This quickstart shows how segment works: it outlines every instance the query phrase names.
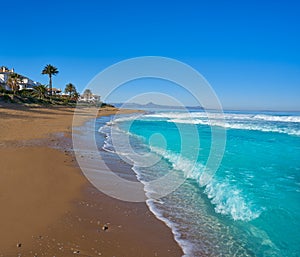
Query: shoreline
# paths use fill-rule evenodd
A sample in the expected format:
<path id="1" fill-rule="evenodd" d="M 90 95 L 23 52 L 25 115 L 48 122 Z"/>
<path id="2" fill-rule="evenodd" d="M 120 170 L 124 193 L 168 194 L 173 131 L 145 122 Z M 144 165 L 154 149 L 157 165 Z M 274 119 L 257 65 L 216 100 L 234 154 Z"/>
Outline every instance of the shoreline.
<path id="1" fill-rule="evenodd" d="M 2 228 L 0 246 L 0 256 L 14 256 L 18 253 L 25 257 L 37 253 L 39 257 L 42 253 L 46 256 L 70 256 L 70 254 L 78 254 L 84 256 L 182 256 L 183 252 L 174 239 L 170 229 L 149 210 L 145 203 L 141 204 L 127 203 L 109 197 L 100 192 L 89 183 L 76 165 L 69 145 L 64 140 L 69 141 L 70 128 L 72 124 L 72 108 L 31 108 L 20 106 L 14 106 L 10 109 L 6 106 L 0 109 L 2 140 L 0 146 L 0 152 L 4 160 L 1 170 L 2 175 L 1 188 L 5 188 L 0 196 L 0 203 L 5 211 L 0 220 Z M 101 115 L 113 115 L 117 109 L 111 110 L 106 109 Z M 56 133 L 62 135 L 63 140 L 58 136 L 52 136 Z M 122 170 L 122 164 L 115 164 Z M 56 146 L 62 150 L 50 148 Z M 102 229 L 107 226 L 107 230 Z"/>
<path id="2" fill-rule="evenodd" d="M 105 147 L 107 144 L 106 139 L 109 133 L 103 132 L 99 132 L 104 135 L 104 139 L 99 142 L 98 140 L 97 144 L 99 143 L 104 146 L 101 150 L 105 152 L 105 155 L 101 154 L 103 160 L 104 160 L 105 164 L 109 166 L 113 170 L 117 172 L 119 176 L 129 180 L 137 181 L 143 183 L 139 179 L 139 173 L 132 164 L 126 163 L 122 161 L 116 153 L 110 150 Z M 149 210 L 156 218 L 162 222 L 172 231 L 173 237 L 176 242 L 180 247 L 183 253 L 183 256 L 187 256 L 193 246 L 188 241 L 180 238 L 180 233 L 178 229 L 178 225 L 166 217 L 164 217 L 163 213 L 156 207 L 152 199 L 147 199 L 145 202 Z M 123 163 L 122 166 L 127 166 L 129 170 L 126 172 L 126 176 L 120 172 L 117 168 L 110 164 L 111 160 L 109 159 L 114 159 L 118 162 L 123 162 Z M 101 121 L 101 126 L 99 130 L 100 131 L 102 127 L 106 126 L 107 121 Z M 148 191 L 145 191 L 146 196 L 147 195 Z"/>

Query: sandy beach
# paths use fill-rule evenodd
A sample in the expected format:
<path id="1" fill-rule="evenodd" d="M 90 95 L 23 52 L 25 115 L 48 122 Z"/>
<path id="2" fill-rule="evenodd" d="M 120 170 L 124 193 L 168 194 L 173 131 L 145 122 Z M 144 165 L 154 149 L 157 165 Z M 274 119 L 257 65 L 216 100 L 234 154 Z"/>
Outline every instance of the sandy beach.
<path id="1" fill-rule="evenodd" d="M 0 150 L 1 161 L 0 200 L 1 211 L 0 218 L 0 256 L 121 256 L 182 256 L 182 251 L 175 241 L 170 229 L 150 212 L 145 203 L 127 203 L 108 197 L 92 186 L 82 174 L 70 149 L 70 136 L 74 109 L 63 107 L 29 107 L 0 103 L 0 129 L 1 133 Z M 98 115 L 112 115 L 117 109 L 107 107 L 102 109 Z M 117 169 L 122 169 L 121 164 L 116 164 Z M 125 172 L 133 172 L 127 167 Z M 92 118 L 87 115 L 85 120 Z"/>

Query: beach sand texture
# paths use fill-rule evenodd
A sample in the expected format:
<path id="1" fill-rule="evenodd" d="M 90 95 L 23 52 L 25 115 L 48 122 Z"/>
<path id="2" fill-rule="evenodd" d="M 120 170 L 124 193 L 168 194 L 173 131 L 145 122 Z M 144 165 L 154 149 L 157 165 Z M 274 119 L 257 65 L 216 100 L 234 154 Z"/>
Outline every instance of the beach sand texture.
<path id="1" fill-rule="evenodd" d="M 0 168 L 1 177 L 0 182 L 0 256 L 123 256 L 181 256 L 183 253 L 173 238 L 171 231 L 149 211 L 145 203 L 133 203 L 123 202 L 109 197 L 100 192 L 89 183 L 76 165 L 75 158 L 70 150 L 70 135 L 74 109 L 63 107 L 37 107 L 33 108 L 0 103 L 0 129 L 1 133 L 0 150 L 1 163 Z M 116 108 L 102 108 L 100 115 L 110 115 L 116 112 Z M 122 169 L 122 163 L 115 164 L 117 169 Z M 92 117 L 86 115 L 82 122 Z M 60 146 L 61 150 L 55 149 L 56 144 Z M 132 172 L 127 166 L 125 172 Z M 66 147 L 62 147 L 64 139 Z M 60 137 L 54 134 L 59 133 Z"/>

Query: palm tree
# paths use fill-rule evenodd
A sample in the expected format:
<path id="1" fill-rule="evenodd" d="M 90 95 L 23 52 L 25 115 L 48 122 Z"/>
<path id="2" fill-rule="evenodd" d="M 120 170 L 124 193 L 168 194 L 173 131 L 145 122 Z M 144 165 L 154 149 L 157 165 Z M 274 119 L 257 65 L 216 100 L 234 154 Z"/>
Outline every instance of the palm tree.
<path id="1" fill-rule="evenodd" d="M 65 93 L 70 95 L 68 96 L 71 98 L 72 95 L 73 97 L 75 93 L 77 93 L 75 86 L 71 83 L 68 83 L 65 88 Z"/>
<path id="2" fill-rule="evenodd" d="M 39 98 L 40 99 L 44 99 L 46 95 L 47 91 L 47 86 L 45 85 L 37 85 L 39 86 L 35 86 L 34 89 L 33 94 L 34 96 Z"/>
<path id="3" fill-rule="evenodd" d="M 79 101 L 78 100 L 80 96 L 80 94 L 76 91 L 73 96 L 73 98 L 75 101 Z"/>
<path id="4" fill-rule="evenodd" d="M 10 73 L 7 81 L 7 85 L 10 87 L 13 92 L 13 94 L 17 94 L 16 93 L 19 89 L 19 82 L 20 84 L 23 78 L 22 76 L 16 73 Z"/>
<path id="5" fill-rule="evenodd" d="M 50 95 L 52 95 L 52 75 L 55 75 L 59 73 L 58 69 L 55 67 L 49 64 L 47 65 L 46 65 L 42 71 L 43 76 L 45 74 L 47 74 L 49 77 L 49 83 Z"/>
<path id="6" fill-rule="evenodd" d="M 89 89 L 85 89 L 85 91 L 83 93 L 83 97 L 87 99 L 90 99 L 92 96 L 93 95 L 91 90 Z"/>

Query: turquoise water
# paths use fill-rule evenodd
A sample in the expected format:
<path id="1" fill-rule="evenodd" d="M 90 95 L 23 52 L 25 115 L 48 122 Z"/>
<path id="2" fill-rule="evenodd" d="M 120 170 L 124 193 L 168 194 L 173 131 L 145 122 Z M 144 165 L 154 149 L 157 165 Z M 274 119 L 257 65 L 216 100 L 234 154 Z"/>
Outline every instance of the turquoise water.
<path id="1" fill-rule="evenodd" d="M 150 152 L 160 158 L 153 166 L 144 167 L 139 163 L 131 162 L 139 180 L 143 182 L 150 198 L 147 202 L 151 210 L 171 228 L 177 241 L 182 247 L 187 256 L 300 256 L 300 113 L 275 113 L 225 112 L 224 117 L 217 113 L 211 113 L 209 119 L 203 111 L 196 111 L 189 113 L 173 111 L 169 112 L 154 112 L 134 117 L 118 118 L 101 129 L 108 135 L 104 149 L 116 152 L 130 160 L 130 152 L 127 145 L 115 150 L 112 141 L 112 132 L 127 135 L 130 139 L 130 146 L 134 152 L 142 155 Z M 212 137 L 211 126 L 217 131 L 226 129 L 226 146 L 221 164 L 211 180 L 204 186 L 200 181 L 209 155 Z M 147 187 L 148 183 L 166 174 L 171 171 L 176 171 L 178 175 L 186 179 L 182 185 L 170 194 L 158 200 L 151 200 L 151 188 Z M 200 140 L 196 141 L 197 135 Z"/>

